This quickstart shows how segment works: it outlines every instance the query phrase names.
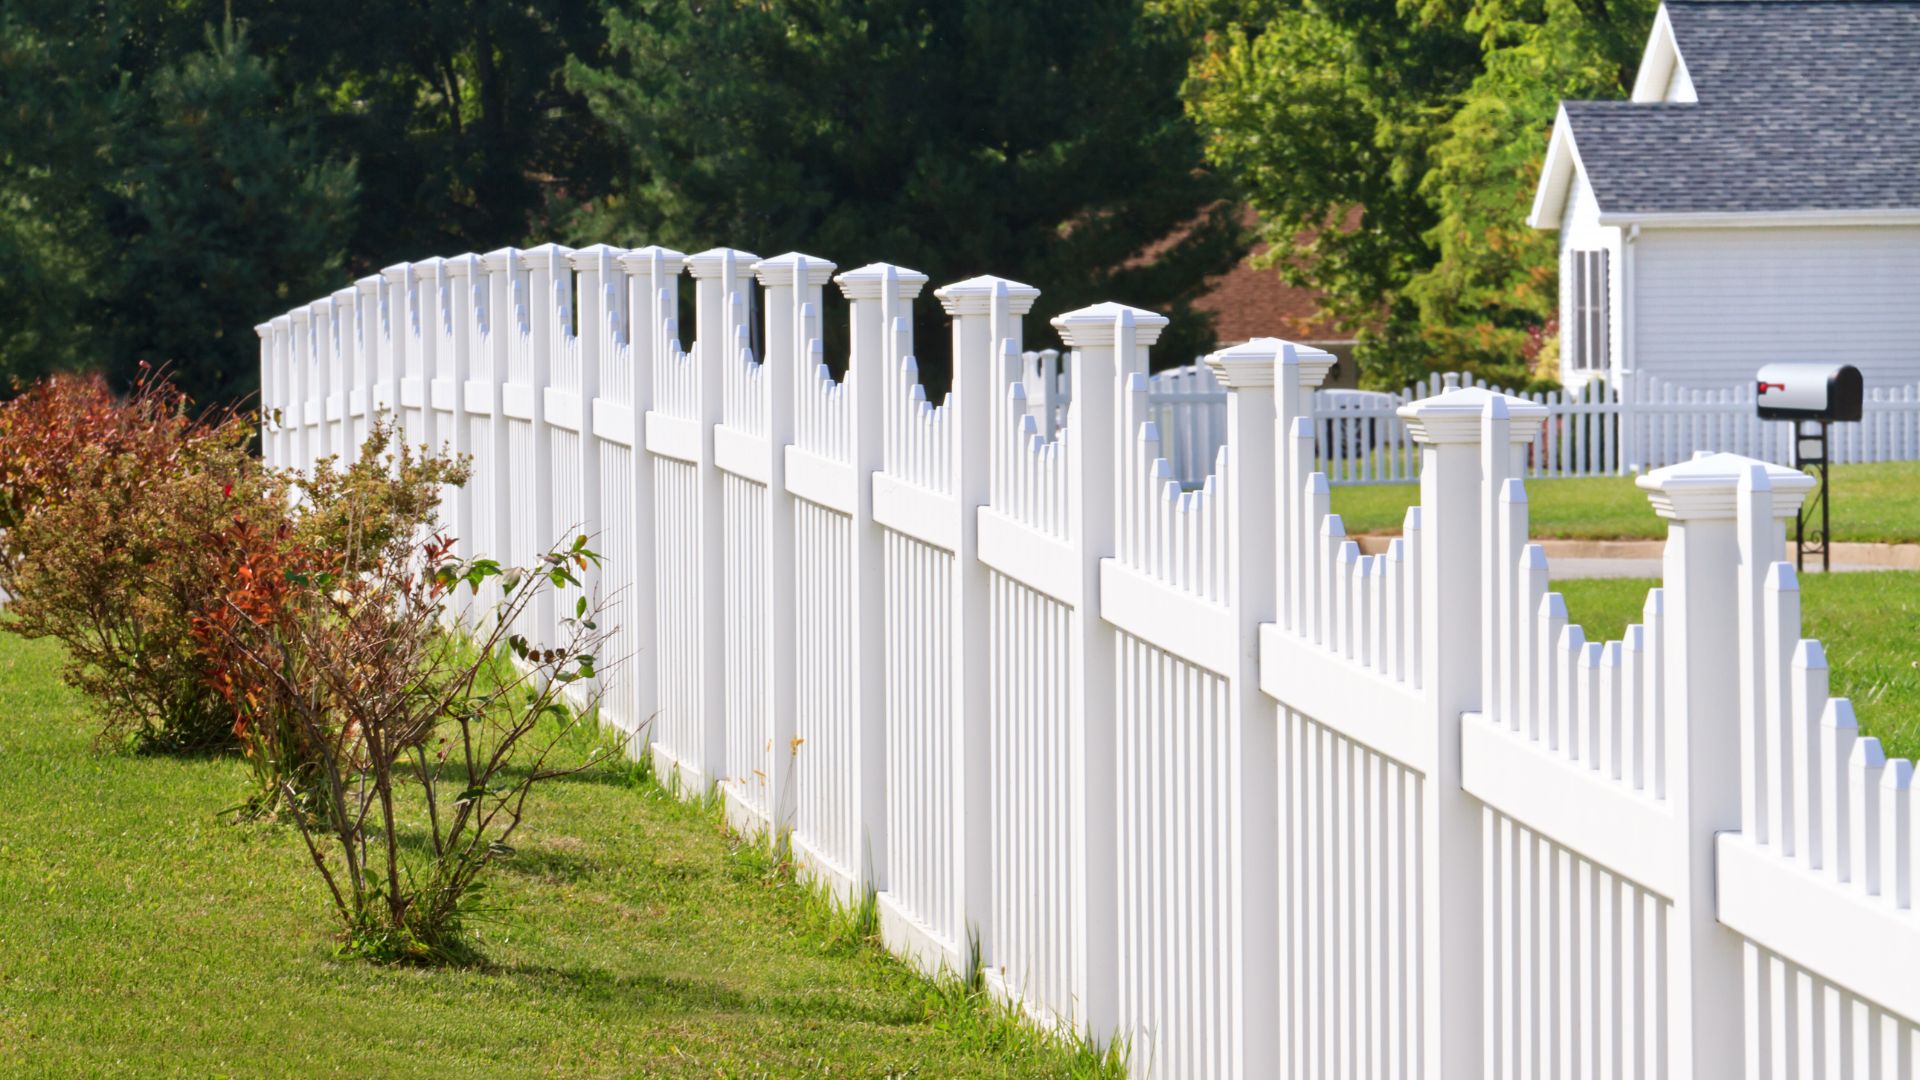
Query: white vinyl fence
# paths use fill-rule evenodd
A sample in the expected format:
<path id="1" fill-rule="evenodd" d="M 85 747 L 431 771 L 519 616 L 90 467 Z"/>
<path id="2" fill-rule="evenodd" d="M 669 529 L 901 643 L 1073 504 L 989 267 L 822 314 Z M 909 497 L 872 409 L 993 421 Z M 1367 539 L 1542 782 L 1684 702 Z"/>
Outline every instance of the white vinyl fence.
<path id="1" fill-rule="evenodd" d="M 397 410 L 410 437 L 475 455 L 476 477 L 443 511 L 467 549 L 524 556 L 584 526 L 610 558 L 589 588 L 613 598 L 624 663 L 607 667 L 609 723 L 646 731 L 652 753 L 692 791 L 717 785 L 742 829 L 788 831 L 805 872 L 849 898 L 875 889 L 886 942 L 924 967 L 962 970 L 977 956 L 989 987 L 1041 1022 L 1129 1040 L 1136 1075 L 1158 1077 L 1906 1077 L 1920 1055 L 1920 915 L 1912 908 L 1919 809 L 1909 761 L 1887 759 L 1828 688 L 1821 644 L 1804 638 L 1783 528 L 1811 479 L 1745 456 L 1704 454 L 1638 480 L 1669 526 L 1664 581 L 1620 641 L 1589 641 L 1568 615 L 1528 526 L 1525 480 L 1551 406 L 1479 388 L 1449 388 L 1395 410 L 1419 456 L 1420 501 L 1384 554 L 1363 555 L 1330 510 L 1312 397 L 1332 358 L 1270 338 L 1217 352 L 1205 363 L 1225 395 L 1221 449 L 1202 483 L 1176 479 L 1148 357 L 1165 318 L 1105 303 L 1053 319 L 1078 396 L 1036 416 L 1021 326 L 1038 290 L 987 276 L 932 290 L 953 325 L 954 387 L 937 406 L 917 386 L 909 315 L 926 278 L 886 264 L 841 273 L 815 257 L 547 247 L 400 265 L 261 327 L 269 462 L 296 467 L 353 450 L 376 412 Z M 846 301 L 852 353 L 842 380 L 822 361 L 829 283 Z M 691 350 L 674 320 L 684 274 L 695 292 Z M 555 632 L 551 605 L 528 618 L 536 641 Z"/>
<path id="2" fill-rule="evenodd" d="M 1595 380 L 1578 392 L 1516 392 L 1494 387 L 1468 373 L 1438 373 L 1392 394 L 1346 390 L 1316 390 L 1312 405 L 1318 465 L 1334 485 L 1415 482 L 1419 475 L 1420 449 L 1398 417 L 1401 406 L 1457 388 L 1490 388 L 1548 408 L 1540 436 L 1527 453 L 1524 475 L 1530 478 L 1633 474 L 1684 461 L 1701 451 L 1732 452 L 1783 465 L 1793 462 L 1789 425 L 1756 417 L 1756 387 L 1688 387 L 1652 377 L 1628 379 L 1624 391 Z M 1151 374 L 1148 388 L 1174 479 L 1191 488 L 1206 479 L 1225 435 L 1226 393 L 1203 364 L 1192 364 Z M 1832 427 L 1832 461 L 1842 464 L 1920 460 L 1920 385 L 1867 388 L 1862 421 Z M 1029 402 L 1044 435 L 1062 423 L 1071 398 L 1069 373 L 1059 362 L 1057 349 L 1024 353 L 1022 370 Z"/>

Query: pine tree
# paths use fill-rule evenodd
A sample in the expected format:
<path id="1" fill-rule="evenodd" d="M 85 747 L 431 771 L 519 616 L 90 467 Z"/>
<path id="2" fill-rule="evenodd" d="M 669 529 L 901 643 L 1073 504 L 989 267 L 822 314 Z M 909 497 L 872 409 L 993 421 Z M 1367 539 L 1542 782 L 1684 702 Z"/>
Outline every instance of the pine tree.
<path id="1" fill-rule="evenodd" d="M 1212 344 L 1211 327 L 1190 305 L 1210 276 L 1227 271 L 1245 251 L 1228 185 L 1204 166 L 1198 134 L 1183 118 L 1178 93 L 1186 50 L 1178 36 L 1134 0 L 873 0 L 774 0 L 753 4 L 712 4 L 689 0 L 638 0 L 609 15 L 610 64 L 572 64 L 568 79 L 633 158 L 627 175 L 608 196 L 582 208 L 576 235 L 630 243 L 659 242 L 691 251 L 722 243 L 770 255 L 797 248 L 832 258 L 847 267 L 883 260 L 926 272 L 936 286 L 986 272 L 1034 284 L 1044 291 L 1030 326 L 1057 312 L 1106 299 L 1166 312 L 1175 319 L 1155 353 L 1162 363 L 1185 363 Z M 922 333 L 916 341 L 930 386 L 944 384 L 942 335 Z M 1148 259 L 1142 253 L 1171 236 L 1175 239 Z"/>

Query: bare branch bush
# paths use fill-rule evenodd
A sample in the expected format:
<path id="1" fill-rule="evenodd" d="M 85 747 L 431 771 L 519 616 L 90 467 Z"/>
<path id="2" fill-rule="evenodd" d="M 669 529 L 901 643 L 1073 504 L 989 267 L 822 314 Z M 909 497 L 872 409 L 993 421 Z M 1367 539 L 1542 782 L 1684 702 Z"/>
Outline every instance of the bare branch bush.
<path id="1" fill-rule="evenodd" d="M 309 772 L 285 779 L 283 795 L 342 922 L 342 952 L 386 962 L 464 962 L 474 955 L 462 929 L 475 912 L 485 873 L 494 860 L 509 856 L 532 790 L 547 781 L 589 768 L 608 755 L 598 750 L 583 763 L 556 764 L 555 752 L 580 725 L 593 723 L 599 702 L 596 661 L 606 641 L 595 606 L 580 598 L 552 641 L 536 642 L 526 633 L 540 592 L 581 586 L 579 574 L 600 560 L 583 535 L 523 568 L 452 556 L 453 541 L 443 533 L 394 533 L 372 550 L 335 563 L 294 542 L 252 545 L 244 585 L 228 596 L 224 617 L 209 625 L 232 658 L 235 684 L 251 695 L 250 708 L 274 719 L 261 727 L 299 739 Z"/>

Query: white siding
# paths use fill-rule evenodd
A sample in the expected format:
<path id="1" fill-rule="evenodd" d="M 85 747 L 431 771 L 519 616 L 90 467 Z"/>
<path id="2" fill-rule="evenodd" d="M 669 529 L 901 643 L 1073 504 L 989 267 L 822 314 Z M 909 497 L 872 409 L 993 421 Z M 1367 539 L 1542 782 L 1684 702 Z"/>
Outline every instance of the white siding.
<path id="1" fill-rule="evenodd" d="M 1758 365 L 1772 361 L 1819 360 L 1854 364 L 1870 385 L 1909 384 L 1920 378 L 1920 227 L 1659 229 L 1644 227 L 1635 246 L 1635 367 L 1643 372 L 1702 385 L 1730 385 L 1747 382 Z"/>
<path id="2" fill-rule="evenodd" d="M 1568 366 L 1571 356 L 1569 316 L 1573 309 L 1571 255 L 1574 251 L 1605 250 L 1609 252 L 1608 306 L 1610 323 L 1608 339 L 1611 344 L 1623 341 L 1619 284 L 1622 269 L 1620 228 L 1599 225 L 1599 207 L 1582 169 L 1576 169 L 1560 227 L 1559 299 L 1561 346 L 1561 382 L 1570 389 L 1576 389 L 1597 373 L 1592 371 L 1575 371 Z"/>

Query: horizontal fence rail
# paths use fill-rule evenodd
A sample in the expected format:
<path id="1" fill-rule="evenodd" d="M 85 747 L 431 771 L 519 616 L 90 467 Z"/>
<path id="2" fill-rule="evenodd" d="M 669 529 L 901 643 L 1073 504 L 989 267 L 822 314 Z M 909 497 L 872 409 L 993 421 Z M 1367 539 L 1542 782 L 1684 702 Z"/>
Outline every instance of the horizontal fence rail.
<path id="1" fill-rule="evenodd" d="M 1218 351 L 1200 365 L 1149 375 L 1162 315 L 1103 303 L 1052 319 L 1062 350 L 1024 348 L 1037 288 L 987 276 L 928 290 L 925 275 L 882 263 L 845 271 L 815 256 L 545 246 L 399 264 L 261 326 L 266 461 L 293 470 L 351 458 L 380 414 L 396 416 L 408 441 L 472 455 L 473 480 L 445 493 L 440 518 L 465 551 L 525 559 L 580 531 L 607 557 L 583 588 L 612 605 L 614 662 L 601 664 L 603 721 L 633 733 L 684 792 L 718 791 L 739 830 L 788 842 L 803 873 L 849 904 L 873 901 L 886 945 L 926 970 L 971 975 L 1037 1022 L 1127 1042 L 1136 1074 L 1157 1077 L 1904 1077 L 1920 1064 L 1920 915 L 1913 904 L 1920 814 L 1910 761 L 1889 758 L 1829 691 L 1826 653 L 1805 637 L 1783 531 L 1812 479 L 1768 460 L 1778 433 L 1729 417 L 1752 401 L 1638 389 L 1631 426 L 1614 390 L 1528 397 L 1442 379 L 1388 398 L 1322 390 L 1331 355 L 1269 338 Z M 1618 641 L 1590 640 L 1568 613 L 1528 527 L 1529 477 L 1619 470 L 1639 446 L 1677 459 L 1637 480 L 1669 527 L 1663 579 Z M 1418 481 L 1400 536 L 1366 555 L 1330 508 L 1333 482 Z M 912 308 L 937 301 L 951 326 L 954 383 L 937 404 L 918 383 Z M 1859 437 L 1867 455 L 1912 450 L 1911 395 L 1884 395 Z M 570 601 L 527 611 L 524 634 L 550 641 Z M 850 354 L 829 364 L 823 327 L 844 317 Z"/>

